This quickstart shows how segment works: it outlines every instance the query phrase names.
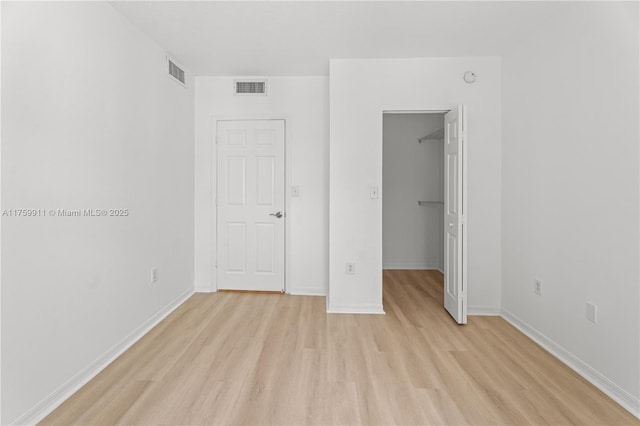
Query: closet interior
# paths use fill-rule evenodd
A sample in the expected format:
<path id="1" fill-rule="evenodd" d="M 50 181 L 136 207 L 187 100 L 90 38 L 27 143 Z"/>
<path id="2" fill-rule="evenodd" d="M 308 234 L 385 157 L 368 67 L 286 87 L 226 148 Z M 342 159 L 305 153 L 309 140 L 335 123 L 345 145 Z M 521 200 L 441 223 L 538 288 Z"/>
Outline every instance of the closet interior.
<path id="1" fill-rule="evenodd" d="M 433 269 L 444 271 L 444 206 L 443 202 L 444 176 L 444 113 L 384 113 L 383 121 L 383 269 L 412 269 L 416 270 Z"/>

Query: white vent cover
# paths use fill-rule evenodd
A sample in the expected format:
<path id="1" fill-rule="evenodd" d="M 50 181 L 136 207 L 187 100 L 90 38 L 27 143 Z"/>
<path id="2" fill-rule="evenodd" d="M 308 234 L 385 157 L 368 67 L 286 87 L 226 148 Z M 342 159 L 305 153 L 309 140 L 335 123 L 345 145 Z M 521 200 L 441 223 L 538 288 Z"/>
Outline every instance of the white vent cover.
<path id="1" fill-rule="evenodd" d="M 174 79 L 183 85 L 185 85 L 185 74 L 183 70 L 170 59 L 168 59 L 168 67 L 169 75 Z"/>
<path id="2" fill-rule="evenodd" d="M 266 95 L 267 80 L 234 80 L 234 93 L 237 95 Z"/>

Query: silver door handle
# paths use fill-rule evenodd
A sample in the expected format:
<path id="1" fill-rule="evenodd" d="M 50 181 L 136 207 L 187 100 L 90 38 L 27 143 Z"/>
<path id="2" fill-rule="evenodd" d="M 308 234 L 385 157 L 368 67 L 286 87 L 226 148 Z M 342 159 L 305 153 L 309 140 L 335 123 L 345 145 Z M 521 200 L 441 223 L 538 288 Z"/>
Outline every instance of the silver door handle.
<path id="1" fill-rule="evenodd" d="M 275 216 L 277 218 L 281 218 L 283 217 L 283 213 L 281 212 L 278 212 L 269 214 L 271 216 Z"/>

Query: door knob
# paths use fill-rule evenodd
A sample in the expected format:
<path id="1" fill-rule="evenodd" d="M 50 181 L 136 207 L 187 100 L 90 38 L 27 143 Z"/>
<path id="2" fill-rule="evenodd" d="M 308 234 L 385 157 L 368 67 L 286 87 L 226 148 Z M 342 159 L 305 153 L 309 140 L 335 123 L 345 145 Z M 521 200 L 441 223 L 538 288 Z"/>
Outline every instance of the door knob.
<path id="1" fill-rule="evenodd" d="M 277 218 L 281 218 L 283 217 L 283 213 L 281 212 L 277 212 L 275 213 L 271 213 L 270 216 L 275 216 Z"/>

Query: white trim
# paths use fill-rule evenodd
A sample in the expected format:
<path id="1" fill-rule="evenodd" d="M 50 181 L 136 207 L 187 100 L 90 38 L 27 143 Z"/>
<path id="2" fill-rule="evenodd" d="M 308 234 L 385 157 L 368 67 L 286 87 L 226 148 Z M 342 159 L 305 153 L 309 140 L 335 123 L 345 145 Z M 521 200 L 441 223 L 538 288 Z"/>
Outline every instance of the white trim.
<path id="1" fill-rule="evenodd" d="M 213 289 L 209 286 L 196 286 L 194 292 L 195 293 L 215 293 L 218 291 L 215 289 Z"/>
<path id="2" fill-rule="evenodd" d="M 501 316 L 501 308 L 498 306 L 487 306 L 481 305 L 473 306 L 469 305 L 467 315 L 480 316 Z"/>
<path id="3" fill-rule="evenodd" d="M 382 266 L 384 270 L 390 269 L 391 270 L 433 270 L 442 271 L 441 267 L 436 265 L 430 264 L 423 264 L 402 263 L 398 264 L 387 264 Z"/>
<path id="4" fill-rule="evenodd" d="M 451 108 L 438 110 L 439 109 L 420 109 L 422 108 L 413 109 L 391 108 L 389 109 L 383 109 L 383 114 L 444 114 L 452 110 Z"/>
<path id="5" fill-rule="evenodd" d="M 1 367 L 0 370 L 0 423 L 2 418 L 2 395 L 1 388 L 2 379 Z M 2 364 L 1 360 L 2 358 L 2 345 L 1 332 L 0 335 L 0 367 Z M 2 304 L 1 299 L 2 299 L 1 295 L 2 293 L 1 289 L 2 285 L 0 281 L 0 320 L 2 317 L 1 308 Z M 0 22 L 2 22 L 2 7 L 0 7 Z M 1 58 L 0 61 L 0 82 L 1 80 L 1 73 L 2 75 L 1 68 L 2 70 L 1 63 Z M 2 198 L 0 195 L 0 208 L 1 210 Z M 1 40 L 2 38 L 0 30 L 0 46 L 2 45 Z M 1 129 L 1 119 L 0 122 L 0 135 L 2 134 Z M 2 145 L 0 140 L 0 153 L 2 152 L 1 145 Z M 2 277 L 1 270 L 1 265 L 0 268 L 0 277 Z M 0 241 L 2 241 L 1 236 L 1 231 L 0 232 Z M 1 169 L 0 171 L 0 176 L 2 176 Z M 0 181 L 0 183 L 0 189 L 2 186 Z M 0 259 L 2 258 L 0 252 Z M 1 227 L 0 225 L 0 231 Z"/>
<path id="6" fill-rule="evenodd" d="M 463 323 L 467 324 L 468 308 L 468 236 L 469 232 L 467 218 L 469 217 L 468 188 L 468 133 L 467 107 L 463 104 L 459 105 L 461 115 L 462 129 L 462 134 L 458 136 L 462 139 L 461 147 L 462 151 L 462 204 L 460 207 L 460 213 L 459 220 L 461 221 L 462 241 L 462 268 L 463 310 Z M 446 252 L 443 255 L 443 263 L 447 263 Z M 446 209 L 444 213 L 446 216 Z"/>
<path id="7" fill-rule="evenodd" d="M 108 366 L 121 355 L 194 294 L 194 289 L 189 289 L 176 298 L 125 337 L 90 364 L 76 374 L 18 418 L 10 423 L 15 425 L 26 424 L 36 424 L 43 419 Z"/>
<path id="8" fill-rule="evenodd" d="M 217 163 L 217 122 L 222 121 L 247 121 L 270 120 L 284 120 L 285 134 L 285 186 L 284 190 L 285 208 L 285 276 L 284 288 L 286 294 L 291 294 L 287 284 L 291 282 L 290 258 L 291 236 L 291 221 L 286 219 L 291 216 L 289 209 L 292 204 L 290 191 L 292 179 L 293 121 L 289 115 L 283 114 L 256 114 L 248 115 L 234 114 L 230 115 L 224 114 L 210 115 L 212 152 L 211 175 L 211 227 L 210 250 L 209 256 L 212 260 L 211 267 L 211 292 L 216 292 L 218 288 L 217 281 L 217 269 L 216 265 L 217 259 L 217 206 L 215 200 L 217 196 L 217 180 L 218 176 Z"/>
<path id="9" fill-rule="evenodd" d="M 334 313 L 341 314 L 385 314 L 382 305 L 374 304 L 365 304 L 361 305 L 329 305 L 327 309 L 327 313 L 330 314 Z"/>
<path id="10" fill-rule="evenodd" d="M 640 418 L 640 399 L 635 397 L 619 386 L 601 373 L 548 337 L 506 309 L 502 309 L 502 317 L 513 326 L 581 376 L 616 402 L 633 415 Z"/>
<path id="11" fill-rule="evenodd" d="M 317 288 L 292 288 L 289 293 L 289 294 L 293 295 L 308 296 L 326 296 L 326 291 L 325 289 Z"/>

